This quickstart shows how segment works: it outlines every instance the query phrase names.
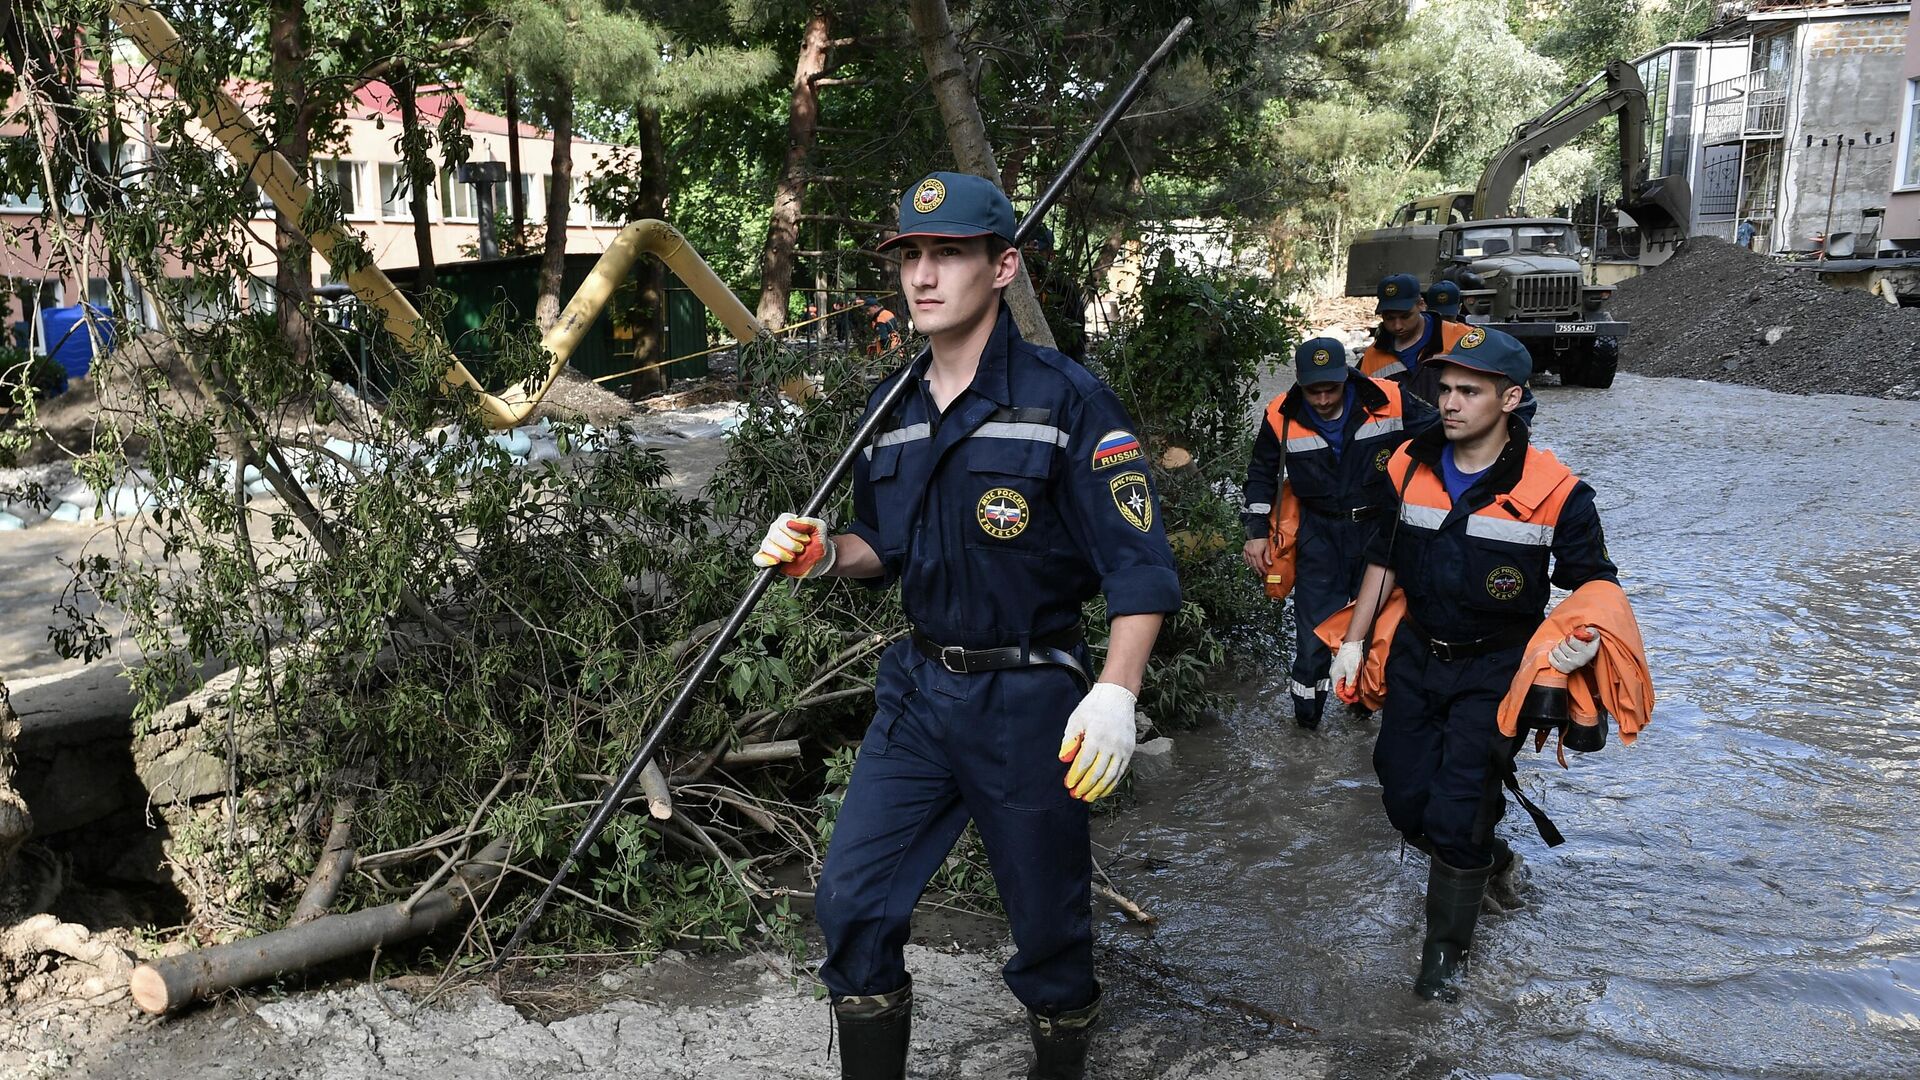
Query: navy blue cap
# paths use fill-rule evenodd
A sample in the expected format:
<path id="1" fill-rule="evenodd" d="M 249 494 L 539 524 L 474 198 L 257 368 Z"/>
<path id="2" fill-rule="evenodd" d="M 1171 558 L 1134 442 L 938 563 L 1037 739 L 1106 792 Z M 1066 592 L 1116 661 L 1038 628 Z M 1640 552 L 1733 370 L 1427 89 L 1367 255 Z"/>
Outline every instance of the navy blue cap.
<path id="1" fill-rule="evenodd" d="M 1348 378 L 1347 350 L 1343 343 L 1330 337 L 1317 337 L 1301 343 L 1294 352 L 1297 381 L 1300 385 L 1310 385 L 1343 382 Z"/>
<path id="2" fill-rule="evenodd" d="M 1532 358 L 1523 343 L 1505 332 L 1476 326 L 1468 330 L 1449 351 L 1432 358 L 1435 363 L 1444 362 L 1485 373 L 1504 376 L 1516 384 L 1525 384 L 1532 375 Z"/>
<path id="3" fill-rule="evenodd" d="M 1422 298 L 1418 279 L 1409 274 L 1395 274 L 1382 279 L 1377 288 L 1377 312 L 1400 312 L 1413 310 Z"/>
<path id="4" fill-rule="evenodd" d="M 879 245 L 878 250 L 884 250 L 909 237 L 937 237 L 960 238 L 994 235 L 1012 244 L 1016 227 L 1013 206 L 994 182 L 974 175 L 949 172 L 934 172 L 903 193 L 899 207 L 899 232 Z"/>
<path id="5" fill-rule="evenodd" d="M 1429 309 L 1443 316 L 1455 316 L 1459 314 L 1462 300 L 1460 286 L 1451 280 L 1441 280 L 1430 285 L 1425 294 L 1425 300 Z"/>

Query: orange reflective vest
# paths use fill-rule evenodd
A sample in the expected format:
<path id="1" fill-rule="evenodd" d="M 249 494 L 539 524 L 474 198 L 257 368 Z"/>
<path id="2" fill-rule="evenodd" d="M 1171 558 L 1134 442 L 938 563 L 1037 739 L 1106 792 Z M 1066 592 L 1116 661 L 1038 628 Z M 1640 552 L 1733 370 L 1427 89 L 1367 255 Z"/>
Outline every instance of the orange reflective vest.
<path id="1" fill-rule="evenodd" d="M 1383 347 L 1377 341 L 1368 346 L 1361 358 L 1359 368 L 1365 375 L 1377 378 L 1405 378 L 1407 369 L 1397 352 Z M 1473 328 L 1468 324 L 1438 319 L 1435 332 L 1422 351 L 1422 359 L 1449 352 Z"/>
<path id="2" fill-rule="evenodd" d="M 872 318 L 873 336 L 867 347 L 867 352 L 872 355 L 878 355 L 898 346 L 900 342 L 899 332 L 895 326 L 896 316 L 891 310 L 883 308 Z"/>

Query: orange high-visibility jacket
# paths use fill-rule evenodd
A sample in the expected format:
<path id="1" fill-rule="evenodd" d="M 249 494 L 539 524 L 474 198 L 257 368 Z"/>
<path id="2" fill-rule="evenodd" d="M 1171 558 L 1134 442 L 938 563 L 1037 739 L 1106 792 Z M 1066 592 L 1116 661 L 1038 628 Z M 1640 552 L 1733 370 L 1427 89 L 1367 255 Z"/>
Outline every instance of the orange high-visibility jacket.
<path id="1" fill-rule="evenodd" d="M 1296 579 L 1296 546 L 1300 524 L 1300 503 L 1294 495 L 1290 484 L 1283 480 L 1270 517 L 1265 584 L 1265 593 L 1271 600 L 1283 600 L 1290 594 Z"/>
<path id="2" fill-rule="evenodd" d="M 1361 358 L 1359 365 L 1361 371 L 1370 377 L 1385 378 L 1404 376 L 1407 370 L 1397 352 L 1384 347 L 1376 341 L 1368 346 Z M 1422 359 L 1451 351 L 1461 338 L 1473 328 L 1469 324 L 1453 322 L 1441 319 L 1422 353 Z"/>
<path id="3" fill-rule="evenodd" d="M 1601 648 L 1593 662 L 1566 677 L 1570 712 L 1576 722 L 1596 723 L 1604 713 L 1613 715 L 1622 744 L 1631 744 L 1650 720 L 1655 698 L 1639 626 L 1623 589 L 1609 581 L 1591 581 L 1577 589 L 1551 611 L 1529 642 L 1520 668 L 1497 713 L 1500 730 L 1506 736 L 1516 734 L 1518 714 L 1528 690 L 1543 673 L 1553 672 L 1546 654 L 1577 629 L 1592 626 L 1599 631 Z"/>

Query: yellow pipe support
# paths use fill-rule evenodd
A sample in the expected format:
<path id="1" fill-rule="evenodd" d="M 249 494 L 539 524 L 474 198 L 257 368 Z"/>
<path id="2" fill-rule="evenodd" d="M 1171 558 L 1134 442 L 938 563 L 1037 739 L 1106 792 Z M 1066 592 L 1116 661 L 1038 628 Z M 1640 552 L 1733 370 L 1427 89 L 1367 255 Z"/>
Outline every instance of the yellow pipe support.
<path id="1" fill-rule="evenodd" d="M 737 340 L 747 343 L 766 331 L 670 224 L 649 218 L 625 227 L 543 338 L 542 345 L 554 356 L 545 379 L 530 393 L 524 383 L 498 395 L 487 392 L 456 358 L 441 379 L 444 386 L 469 388 L 478 394 L 482 417 L 491 428 L 506 428 L 522 422 L 544 397 L 617 286 L 643 251 L 659 256 L 722 321 Z M 314 193 L 287 159 L 269 145 L 252 119 L 225 91 L 214 86 L 196 104 L 199 118 L 283 214 L 296 223 L 304 221 Z M 121 29 L 154 63 L 158 75 L 178 94 L 189 50 L 165 18 L 141 0 L 115 0 L 111 14 Z M 362 301 L 381 312 L 387 331 L 404 345 L 412 348 L 426 329 L 418 311 L 379 267 L 369 264 L 347 273 L 345 282 Z M 357 243 L 339 225 L 328 225 L 307 235 L 310 245 L 338 272 L 337 249 L 355 250 Z"/>

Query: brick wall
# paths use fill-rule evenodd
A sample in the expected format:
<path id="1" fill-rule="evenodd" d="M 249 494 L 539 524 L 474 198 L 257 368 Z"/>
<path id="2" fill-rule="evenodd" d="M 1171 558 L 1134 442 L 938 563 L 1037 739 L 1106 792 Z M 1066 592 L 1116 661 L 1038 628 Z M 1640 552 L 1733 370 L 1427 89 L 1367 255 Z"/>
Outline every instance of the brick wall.
<path id="1" fill-rule="evenodd" d="M 1870 18 L 1846 19 L 1812 23 L 1808 28 L 1809 55 L 1814 59 L 1860 54 L 1904 54 L 1909 19 L 1905 16 L 1892 15 Z"/>

